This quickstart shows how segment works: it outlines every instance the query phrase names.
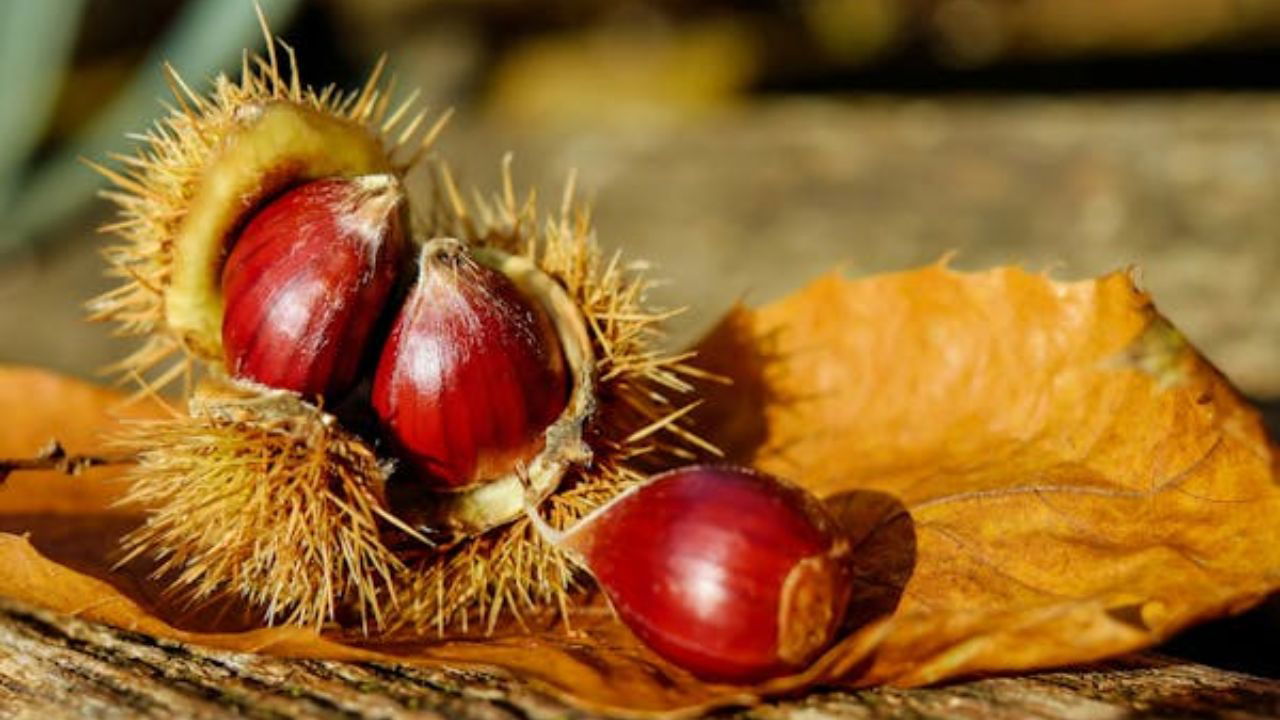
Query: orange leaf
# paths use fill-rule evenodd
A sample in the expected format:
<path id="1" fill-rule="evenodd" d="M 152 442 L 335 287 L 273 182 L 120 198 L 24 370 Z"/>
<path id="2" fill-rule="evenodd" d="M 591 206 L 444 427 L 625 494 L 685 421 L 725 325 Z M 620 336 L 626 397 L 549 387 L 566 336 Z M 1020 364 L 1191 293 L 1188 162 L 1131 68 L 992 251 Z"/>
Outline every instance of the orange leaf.
<path id="1" fill-rule="evenodd" d="M 38 473 L 15 475 L 0 493 L 0 532 L 0 563 L 0 593 L 104 622 L 213 647 L 345 660 L 391 658 L 420 664 L 506 668 L 587 709 L 682 715 L 824 681 L 922 683 L 979 671 L 1016 670 L 1092 660 L 1157 642 L 1188 623 L 1249 606 L 1280 584 L 1280 531 L 1271 520 L 1280 508 L 1272 455 L 1257 416 L 1121 274 L 1069 285 L 1011 269 L 964 275 L 941 266 L 858 281 L 829 277 L 767 308 L 733 311 L 699 347 L 702 366 L 735 379 L 733 388 L 709 387 L 702 429 L 735 457 L 799 482 L 826 497 L 854 537 L 858 583 L 847 636 L 805 674 L 748 688 L 704 684 L 653 656 L 614 621 L 598 598 L 587 598 L 572 614 L 573 629 L 503 627 L 495 638 L 427 638 L 412 643 L 376 644 L 289 628 L 255 629 L 231 607 L 184 608 L 171 604 L 140 562 L 112 569 L 114 540 L 138 521 L 134 514 L 109 508 L 115 491 L 92 489 L 108 470 L 77 479 Z M 0 436 L 0 456 L 30 455 L 52 434 L 74 451 L 92 451 L 95 434 L 117 420 L 104 412 L 118 396 L 34 371 L 0 368 L 0 409 L 9 421 Z"/>
<path id="2" fill-rule="evenodd" d="M 852 282 L 828 275 L 802 292 L 758 311 L 738 310 L 725 319 L 700 348 L 703 367 L 734 377 L 735 385 L 708 398 L 705 428 L 733 456 L 833 497 L 860 515 L 862 616 L 893 612 L 869 665 L 864 665 L 859 631 L 827 658 L 834 674 L 857 665 L 857 683 L 923 684 L 974 672 L 1016 670 L 1083 662 L 1157 643 L 1191 622 L 1247 608 L 1280 585 L 1280 500 L 1271 453 L 1258 415 L 1155 309 L 1124 273 L 1079 283 L 1059 283 L 1012 268 L 968 275 L 938 266 Z"/>

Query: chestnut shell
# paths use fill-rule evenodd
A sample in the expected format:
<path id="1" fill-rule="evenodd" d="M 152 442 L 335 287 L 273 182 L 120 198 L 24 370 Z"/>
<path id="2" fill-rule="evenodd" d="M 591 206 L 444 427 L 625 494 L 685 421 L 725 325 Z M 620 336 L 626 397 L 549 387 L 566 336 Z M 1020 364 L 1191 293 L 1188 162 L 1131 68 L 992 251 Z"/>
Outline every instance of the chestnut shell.
<path id="1" fill-rule="evenodd" d="M 561 536 L 558 544 L 577 553 L 607 595 L 619 617 L 656 653 L 704 679 L 737 683 L 754 682 L 803 669 L 833 641 L 850 599 L 849 547 L 845 538 L 818 500 L 800 488 L 757 471 L 723 466 L 692 466 L 663 473 L 610 501 Z"/>
<path id="2" fill-rule="evenodd" d="M 467 486 L 436 490 L 398 472 L 391 485 L 397 512 L 403 520 L 445 546 L 512 521 L 523 513 L 526 493 L 539 500 L 553 493 L 570 467 L 590 465 L 594 452 L 584 440 L 584 426 L 596 411 L 596 360 L 589 330 L 577 304 L 556 280 L 541 270 L 531 259 L 486 246 L 461 245 L 474 262 L 506 278 L 520 297 L 543 312 L 563 356 L 567 394 L 559 414 L 541 431 L 537 441 L 542 448 L 525 461 Z M 460 242 L 451 238 L 437 238 L 424 243 L 424 253 L 427 246 L 459 246 Z"/>
<path id="3" fill-rule="evenodd" d="M 544 447 L 543 433 L 564 409 L 568 398 L 567 368 L 553 324 L 536 302 L 523 297 L 512 281 L 498 271 L 476 262 L 458 241 L 435 240 L 422 247 L 417 280 L 401 308 L 383 348 L 375 374 L 372 397 L 374 408 L 398 455 L 412 467 L 417 478 L 437 490 L 462 490 L 501 476 L 526 463 Z"/>
<path id="4" fill-rule="evenodd" d="M 232 375 L 313 398 L 320 395 L 333 402 L 353 387 L 398 276 L 404 241 L 399 212 L 403 197 L 394 175 L 374 175 L 320 180 L 298 186 L 270 202 L 254 214 L 237 239 L 223 268 L 222 291 L 226 308 L 223 316 L 222 337 L 228 370 Z"/>

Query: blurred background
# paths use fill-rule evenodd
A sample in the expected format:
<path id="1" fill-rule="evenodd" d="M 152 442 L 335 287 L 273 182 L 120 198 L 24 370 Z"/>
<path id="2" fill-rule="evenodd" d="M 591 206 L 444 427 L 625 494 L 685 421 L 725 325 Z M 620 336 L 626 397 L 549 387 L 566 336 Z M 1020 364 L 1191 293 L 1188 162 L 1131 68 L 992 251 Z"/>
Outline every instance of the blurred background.
<path id="1" fill-rule="evenodd" d="M 853 276 L 929 263 L 952 250 L 958 267 L 976 269 L 1009 262 L 1075 279 L 1134 264 L 1168 316 L 1245 390 L 1274 412 L 1280 404 L 1280 123 L 1280 0 L 650 0 L 467 0 L 262 0 L 275 31 L 296 48 L 307 81 L 357 86 L 383 51 L 403 87 L 420 87 L 431 106 L 459 110 L 440 147 L 466 183 L 495 189 L 502 153 L 515 150 L 517 178 L 554 200 L 569 169 L 580 169 L 579 186 L 594 203 L 603 244 L 652 261 L 671 282 L 658 290 L 661 303 L 692 308 L 672 325 L 672 344 L 690 343 L 735 301 L 767 302 L 834 266 Z M 77 161 L 131 148 L 127 135 L 156 118 L 166 91 L 158 64 L 167 58 L 198 89 L 218 71 L 238 68 L 241 47 L 263 47 L 250 0 L 0 0 L 0 338 L 0 362 L 36 364 L 88 377 L 128 348 L 82 320 L 81 302 L 105 289 L 93 228 L 110 217 L 100 179 Z M 1280 660 L 1256 635 L 1280 629 L 1280 604 L 1193 631 L 1169 649 L 1231 667 L 1276 674 Z"/>
<path id="2" fill-rule="evenodd" d="M 920 266 L 952 250 L 962 269 L 1014 263 L 1073 279 L 1135 264 L 1165 312 L 1245 390 L 1260 398 L 1280 395 L 1280 185 L 1280 0 L 833 0 L 707 1 L 501 0 L 263 0 L 274 30 L 297 49 L 306 81 L 355 87 L 384 51 L 403 88 L 420 87 L 431 106 L 460 112 L 439 146 L 466 183 L 495 188 L 502 152 L 515 150 L 517 178 L 553 199 L 571 167 L 594 205 L 603 243 L 653 261 L 670 283 L 658 292 L 662 304 L 693 308 L 673 324 L 673 344 L 689 343 L 734 301 L 763 302 L 792 290 L 834 265 L 853 275 Z M 104 184 L 77 159 L 103 159 L 159 114 L 167 93 L 158 65 L 166 58 L 198 89 L 220 70 L 236 71 L 242 47 L 263 47 L 250 0 L 11 0 L 0 3 L 0 301 L 0 361 L 38 364 L 88 377 L 127 348 L 101 328 L 83 324 L 80 302 L 104 289 L 93 228 L 109 217 L 109 206 L 94 195 Z"/>

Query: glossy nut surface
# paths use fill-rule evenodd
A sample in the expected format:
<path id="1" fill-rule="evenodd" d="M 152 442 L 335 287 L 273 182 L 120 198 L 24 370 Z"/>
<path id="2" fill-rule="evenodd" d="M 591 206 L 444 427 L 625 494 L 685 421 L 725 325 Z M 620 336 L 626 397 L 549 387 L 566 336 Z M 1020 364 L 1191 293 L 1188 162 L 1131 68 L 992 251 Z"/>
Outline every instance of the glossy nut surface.
<path id="1" fill-rule="evenodd" d="M 427 242 L 421 250 L 418 278 L 393 325 L 375 372 L 373 406 L 397 453 L 413 467 L 419 478 L 435 490 L 462 490 L 511 473 L 518 463 L 527 462 L 543 448 L 543 433 L 567 405 L 569 388 L 568 371 L 553 325 L 543 311 L 499 271 L 478 263 L 458 240 L 440 239 Z"/>
<path id="2" fill-rule="evenodd" d="M 256 211 L 239 235 L 221 272 L 225 309 L 221 336 L 228 370 L 232 375 L 311 397 L 338 398 L 354 385 L 374 332 L 381 321 L 401 263 L 404 241 L 399 209 L 403 198 L 398 181 L 389 174 L 313 181 L 288 191 Z"/>
<path id="3" fill-rule="evenodd" d="M 847 544 L 817 500 L 801 489 L 747 469 L 695 465 L 662 474 L 600 509 L 562 537 L 563 547 L 577 551 L 610 600 L 618 616 L 656 653 L 704 679 L 729 682 L 753 682 L 802 669 L 831 643 L 845 613 L 850 592 Z"/>

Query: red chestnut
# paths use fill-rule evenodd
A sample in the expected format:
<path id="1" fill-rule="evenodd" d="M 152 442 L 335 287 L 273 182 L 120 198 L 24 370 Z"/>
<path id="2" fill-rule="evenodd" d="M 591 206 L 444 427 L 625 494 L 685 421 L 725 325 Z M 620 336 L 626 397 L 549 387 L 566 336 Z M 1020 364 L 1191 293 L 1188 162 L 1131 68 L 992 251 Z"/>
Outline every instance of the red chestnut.
<path id="1" fill-rule="evenodd" d="M 225 301 L 222 336 L 228 368 L 232 375 L 305 395 L 336 399 L 354 386 L 371 332 L 378 324 L 395 282 L 404 242 L 399 210 L 403 195 L 398 181 L 391 174 L 325 179 L 301 185 L 271 201 L 253 215 L 237 239 L 222 271 L 222 288 Z"/>
<path id="2" fill-rule="evenodd" d="M 563 533 L 553 530 L 528 506 L 529 514 L 546 539 L 577 556 L 601 585 L 620 619 L 658 654 L 704 679 L 731 682 L 753 682 L 802 669 L 831 644 L 844 615 L 850 595 L 849 546 L 819 501 L 802 489 L 755 471 L 731 467 L 693 466 L 664 473 L 620 495 Z"/>
<path id="3" fill-rule="evenodd" d="M 516 465 L 536 455 L 544 445 L 543 432 L 565 408 L 569 394 L 566 364 L 553 325 L 543 310 L 527 299 L 503 273 L 478 262 L 459 241 L 439 238 L 423 245 L 419 261 L 419 276 L 393 325 L 376 370 L 372 398 L 375 411 L 398 453 L 436 490 L 462 490 L 512 472 Z"/>

